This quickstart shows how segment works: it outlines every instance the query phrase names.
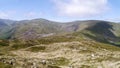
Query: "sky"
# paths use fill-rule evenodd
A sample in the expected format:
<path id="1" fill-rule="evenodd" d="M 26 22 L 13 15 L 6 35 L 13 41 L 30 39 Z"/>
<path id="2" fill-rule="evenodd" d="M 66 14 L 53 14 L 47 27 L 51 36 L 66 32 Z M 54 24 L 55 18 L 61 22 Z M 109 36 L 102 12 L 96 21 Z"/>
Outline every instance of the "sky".
<path id="1" fill-rule="evenodd" d="M 68 21 L 81 20 L 101 20 L 118 21 L 116 22 L 120 21 L 120 0 L 0 0 L 0 18 L 4 19 L 21 20 L 31 19 L 42 18 L 55 21 L 66 21 L 64 22 Z"/>

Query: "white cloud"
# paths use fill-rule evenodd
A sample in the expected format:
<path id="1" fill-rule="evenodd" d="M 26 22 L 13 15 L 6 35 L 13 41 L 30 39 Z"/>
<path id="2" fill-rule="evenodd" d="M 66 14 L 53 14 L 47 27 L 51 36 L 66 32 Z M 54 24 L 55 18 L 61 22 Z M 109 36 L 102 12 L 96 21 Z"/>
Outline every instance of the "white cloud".
<path id="1" fill-rule="evenodd" d="M 29 11 L 31 12 L 29 12 L 24 14 L 24 17 L 27 19 L 39 18 L 40 17 L 44 14 L 40 12 Z"/>
<path id="2" fill-rule="evenodd" d="M 13 16 L 16 12 L 17 11 L 0 11 L 0 18 L 7 19 L 8 19 Z"/>
<path id="3" fill-rule="evenodd" d="M 5 12 L 0 12 L 0 18 L 8 18 L 8 14 L 4 13 Z"/>
<path id="4" fill-rule="evenodd" d="M 36 16 L 36 13 L 34 12 L 28 12 L 28 13 L 24 15 L 27 17 L 32 17 Z"/>
<path id="5" fill-rule="evenodd" d="M 60 15 L 68 16 L 77 17 L 86 17 L 96 15 L 104 12 L 104 10 L 105 12 L 107 8 L 108 10 L 108 0 L 53 0 L 56 6 L 57 10 L 58 11 Z"/>
<path id="6" fill-rule="evenodd" d="M 114 22 L 118 22 L 119 24 L 120 20 L 120 17 L 115 18 L 114 16 L 113 18 L 105 19 L 105 20 Z"/>

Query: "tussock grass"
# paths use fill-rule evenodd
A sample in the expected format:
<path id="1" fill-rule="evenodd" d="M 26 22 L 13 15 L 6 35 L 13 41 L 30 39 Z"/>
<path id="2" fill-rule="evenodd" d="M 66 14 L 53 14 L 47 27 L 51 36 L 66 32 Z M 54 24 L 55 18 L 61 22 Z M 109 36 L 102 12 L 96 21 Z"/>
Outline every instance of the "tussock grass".
<path id="1" fill-rule="evenodd" d="M 9 46 L 9 41 L 7 40 L 0 40 L 0 46 Z"/>
<path id="2" fill-rule="evenodd" d="M 48 65 L 48 68 L 61 68 L 61 67 L 53 65 Z"/>
<path id="3" fill-rule="evenodd" d="M 58 58 L 48 59 L 49 62 L 50 60 L 53 64 L 53 65 L 57 66 L 61 66 L 68 65 L 70 61 L 67 59 L 63 57 L 56 57 Z"/>
<path id="4" fill-rule="evenodd" d="M 12 66 L 7 64 L 1 63 L 0 61 L 0 68 L 12 68 Z"/>
<path id="5" fill-rule="evenodd" d="M 35 47 L 32 47 L 26 50 L 28 51 L 35 52 L 43 51 L 47 48 L 44 46 L 39 46 Z"/>

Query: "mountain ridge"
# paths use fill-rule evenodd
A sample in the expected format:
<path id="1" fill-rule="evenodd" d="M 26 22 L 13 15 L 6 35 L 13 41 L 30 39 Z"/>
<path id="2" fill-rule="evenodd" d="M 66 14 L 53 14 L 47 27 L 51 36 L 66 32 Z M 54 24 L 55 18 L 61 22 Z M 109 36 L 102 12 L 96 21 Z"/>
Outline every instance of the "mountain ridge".
<path id="1" fill-rule="evenodd" d="M 0 19 L 1 20 L 0 24 L 4 24 L 0 26 L 4 26 L 5 27 L 1 27 L 1 31 L 0 34 L 1 34 L 0 38 L 3 39 L 22 39 L 27 40 L 38 39 L 42 37 L 44 37 L 61 34 L 68 34 L 76 32 L 78 32 L 82 33 L 87 36 L 91 38 L 96 38 L 93 40 L 105 41 L 115 42 L 119 42 L 120 40 L 119 41 L 120 33 L 119 35 L 120 30 L 120 26 L 118 24 L 120 23 L 116 23 L 107 21 L 97 20 L 89 20 L 79 21 L 75 21 L 64 23 L 56 22 L 40 18 L 40 19 L 24 20 L 20 21 L 16 21 Z M 96 35 L 94 36 L 90 35 L 88 32 L 91 32 L 89 33 Z M 7 23 L 11 22 L 10 23 L 10 24 Z M 3 29 L 3 33 L 2 31 Z M 8 28 L 5 28 L 6 27 Z"/>

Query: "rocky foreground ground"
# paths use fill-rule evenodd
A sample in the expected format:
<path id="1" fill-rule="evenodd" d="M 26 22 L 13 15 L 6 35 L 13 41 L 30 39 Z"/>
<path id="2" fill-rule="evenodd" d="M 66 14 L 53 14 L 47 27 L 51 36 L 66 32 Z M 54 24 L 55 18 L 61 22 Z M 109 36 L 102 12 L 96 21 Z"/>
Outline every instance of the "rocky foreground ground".
<path id="1" fill-rule="evenodd" d="M 72 42 L 64 42 L 58 43 L 46 44 L 42 44 L 29 47 L 17 50 L 10 51 L 8 52 L 12 55 L 0 55 L 0 64 L 1 68 L 120 68 L 120 50 L 118 49 L 113 49 L 109 47 L 107 48 L 103 46 L 107 46 L 107 44 L 97 43 L 94 41 L 74 41 Z"/>

